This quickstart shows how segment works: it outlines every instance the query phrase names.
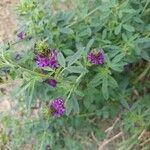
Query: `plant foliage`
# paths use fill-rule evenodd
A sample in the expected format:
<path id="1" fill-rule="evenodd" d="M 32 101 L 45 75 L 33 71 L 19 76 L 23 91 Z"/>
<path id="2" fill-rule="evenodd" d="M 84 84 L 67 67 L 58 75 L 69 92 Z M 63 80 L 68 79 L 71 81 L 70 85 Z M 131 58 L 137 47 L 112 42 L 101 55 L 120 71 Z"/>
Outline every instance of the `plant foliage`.
<path id="1" fill-rule="evenodd" d="M 20 19 L 18 33 L 22 32 L 26 36 L 22 39 L 16 37 L 16 41 L 4 42 L 0 50 L 0 73 L 2 77 L 6 76 L 13 80 L 21 79 L 22 83 L 13 98 L 17 100 L 18 108 L 22 108 L 23 115 L 18 118 L 17 117 L 3 114 L 0 119 L 6 128 L 1 134 L 0 138 L 3 146 L 9 145 L 12 149 L 20 148 L 20 146 L 28 144 L 32 145 L 32 149 L 41 150 L 47 149 L 50 147 L 54 150 L 64 149 L 67 150 L 97 149 L 96 141 L 91 140 L 91 133 L 95 134 L 96 138 L 100 141 L 105 138 L 103 123 L 116 117 L 121 118 L 121 123 L 117 125 L 119 129 L 122 128 L 126 135 L 126 139 L 119 144 L 115 145 L 115 149 L 142 149 L 138 138 L 141 132 L 150 128 L 150 116 L 149 99 L 150 97 L 148 92 L 150 83 L 148 79 L 150 67 L 150 23 L 150 0 L 77 0 L 75 1 L 67 0 L 63 2 L 59 1 L 46 0 L 22 0 L 16 9 Z M 57 59 L 60 68 L 55 69 L 48 67 L 39 68 L 36 62 L 38 52 L 47 55 L 50 50 L 58 50 Z M 48 105 L 49 101 L 60 96 L 65 102 L 65 115 L 58 118 L 53 117 L 49 114 Z M 103 49 L 104 63 L 100 65 L 92 64 L 88 59 L 88 55 L 95 49 Z M 55 88 L 50 86 L 45 82 L 51 78 L 55 79 L 58 82 Z M 31 115 L 35 108 L 38 112 L 38 117 Z M 145 144 L 143 150 L 149 147 Z M 7 131 L 11 130 L 11 134 Z"/>

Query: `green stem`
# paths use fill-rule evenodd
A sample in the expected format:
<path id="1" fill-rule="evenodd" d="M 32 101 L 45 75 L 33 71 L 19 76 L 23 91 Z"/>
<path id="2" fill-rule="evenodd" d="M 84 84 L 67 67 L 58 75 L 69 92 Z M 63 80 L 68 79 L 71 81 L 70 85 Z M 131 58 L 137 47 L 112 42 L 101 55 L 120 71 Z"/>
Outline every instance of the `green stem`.
<path id="1" fill-rule="evenodd" d="M 98 10 L 100 6 L 99 6 L 97 7 L 93 10 L 88 13 L 84 18 L 78 21 L 78 20 L 73 21 L 72 23 L 65 27 L 68 28 L 84 20 Z"/>
<path id="2" fill-rule="evenodd" d="M 42 141 L 40 145 L 40 150 L 42 150 L 43 143 L 45 139 L 46 131 L 47 130 L 45 130 L 42 137 Z"/>
<path id="3" fill-rule="evenodd" d="M 40 150 L 42 150 L 43 144 L 44 140 L 45 142 L 45 138 L 47 131 L 47 126 L 44 130 L 43 137 L 42 135 L 42 140 L 40 146 Z M 47 119 L 46 124 L 48 124 L 48 120 Z"/>
<path id="4" fill-rule="evenodd" d="M 65 104 L 66 106 L 66 104 L 71 96 L 71 95 L 77 87 L 80 81 L 80 80 L 84 75 L 85 74 L 81 74 L 76 80 L 76 81 L 72 87 L 66 99 Z"/>
<path id="5" fill-rule="evenodd" d="M 17 67 L 32 74 L 35 75 L 45 78 L 49 78 L 51 75 L 52 74 L 48 75 L 44 74 L 33 71 L 23 67 L 19 65 L 17 65 Z M 53 72 L 52 73 L 53 75 Z"/>
<path id="6" fill-rule="evenodd" d="M 49 75 L 44 74 L 33 71 L 21 66 L 17 64 L 12 63 L 14 62 L 8 61 L 4 56 L 2 52 L 2 58 L 3 60 L 8 66 L 13 67 L 17 67 L 32 74 L 35 75 L 45 78 L 49 78 L 54 72 L 53 72 Z"/>
<path id="7" fill-rule="evenodd" d="M 83 73 L 81 74 L 80 75 L 76 80 L 76 84 L 78 84 L 83 76 L 86 74 Z"/>
<path id="8" fill-rule="evenodd" d="M 148 5 L 150 1 L 150 0 L 147 0 L 146 4 L 145 5 L 141 14 L 143 14 Z"/>
<path id="9" fill-rule="evenodd" d="M 85 114 L 81 114 L 76 117 L 83 117 L 92 116 L 96 114 L 94 111 L 93 113 Z"/>
<path id="10" fill-rule="evenodd" d="M 68 95 L 66 99 L 65 104 L 66 106 L 66 104 L 71 96 L 71 95 L 75 89 L 75 85 L 74 84 Z"/>
<path id="11" fill-rule="evenodd" d="M 60 72 L 59 75 L 61 75 L 66 69 L 67 68 L 63 68 Z"/>
<path id="12" fill-rule="evenodd" d="M 29 38 L 24 38 L 24 39 L 16 41 L 15 42 L 11 44 L 11 46 L 15 45 L 19 43 L 21 43 L 27 39 Z"/>

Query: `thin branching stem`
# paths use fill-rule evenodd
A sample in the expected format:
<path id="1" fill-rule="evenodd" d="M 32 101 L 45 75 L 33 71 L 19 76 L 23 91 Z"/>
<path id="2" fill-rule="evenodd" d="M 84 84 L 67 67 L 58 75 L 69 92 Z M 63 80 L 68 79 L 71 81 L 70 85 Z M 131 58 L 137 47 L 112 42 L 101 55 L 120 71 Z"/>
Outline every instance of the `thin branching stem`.
<path id="1" fill-rule="evenodd" d="M 65 27 L 67 28 L 71 27 L 80 22 L 81 22 L 94 13 L 98 10 L 100 6 L 97 7 L 88 13 L 85 17 L 80 20 L 76 20 L 74 21 L 70 24 Z"/>

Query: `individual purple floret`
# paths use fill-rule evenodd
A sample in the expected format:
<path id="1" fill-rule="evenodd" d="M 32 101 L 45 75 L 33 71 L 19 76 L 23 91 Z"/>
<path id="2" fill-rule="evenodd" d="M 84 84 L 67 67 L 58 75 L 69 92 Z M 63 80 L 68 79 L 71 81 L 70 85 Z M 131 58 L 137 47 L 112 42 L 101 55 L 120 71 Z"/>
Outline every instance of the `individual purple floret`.
<path id="1" fill-rule="evenodd" d="M 22 31 L 23 32 L 19 32 L 17 35 L 17 37 L 21 39 L 21 40 L 25 38 L 25 33 Z"/>
<path id="2" fill-rule="evenodd" d="M 125 64 L 123 67 L 123 68 L 126 73 L 129 69 L 129 64 Z"/>
<path id="3" fill-rule="evenodd" d="M 93 64 L 99 65 L 104 64 L 105 58 L 104 57 L 104 53 L 102 49 L 97 50 L 95 49 L 88 54 L 88 58 L 89 62 L 91 62 Z"/>
<path id="4" fill-rule="evenodd" d="M 40 67 L 41 68 L 49 66 L 49 59 L 43 55 L 42 54 L 38 54 L 36 59 L 37 61 L 36 62 L 39 68 Z"/>
<path id="5" fill-rule="evenodd" d="M 57 98 L 55 99 L 51 102 L 49 103 L 49 107 L 51 110 L 52 115 L 55 117 L 59 117 L 63 116 L 65 112 L 64 102 L 61 98 Z"/>
<path id="6" fill-rule="evenodd" d="M 54 79 L 49 79 L 47 82 L 49 85 L 55 88 L 57 84 L 57 81 Z"/>
<path id="7" fill-rule="evenodd" d="M 21 59 L 23 57 L 19 54 L 16 54 L 15 59 L 17 61 Z"/>
<path id="8" fill-rule="evenodd" d="M 38 66 L 41 68 L 45 67 L 49 67 L 53 69 L 57 69 L 59 66 L 57 59 L 57 51 L 56 50 L 52 50 L 48 55 L 49 56 L 45 56 L 42 54 L 38 54 L 36 60 L 38 61 L 36 61 Z"/>
<path id="9" fill-rule="evenodd" d="M 57 69 L 59 66 L 57 59 L 57 54 L 59 53 L 55 50 L 52 50 L 49 55 L 48 57 L 49 61 L 49 67 L 51 67 L 53 69 Z"/>

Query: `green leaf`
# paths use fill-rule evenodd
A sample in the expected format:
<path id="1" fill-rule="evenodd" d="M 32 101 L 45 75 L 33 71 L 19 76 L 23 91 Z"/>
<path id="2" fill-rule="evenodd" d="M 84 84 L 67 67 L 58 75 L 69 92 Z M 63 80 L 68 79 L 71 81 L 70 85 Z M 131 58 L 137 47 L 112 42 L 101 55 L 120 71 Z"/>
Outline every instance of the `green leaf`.
<path id="1" fill-rule="evenodd" d="M 80 91 L 77 89 L 75 91 L 76 95 L 81 96 L 79 97 L 84 97 L 85 96 L 84 92 Z"/>
<path id="2" fill-rule="evenodd" d="M 73 108 L 72 101 L 72 99 L 68 99 L 65 103 L 66 113 L 67 116 L 70 114 Z"/>
<path id="3" fill-rule="evenodd" d="M 31 105 L 33 98 L 33 94 L 35 86 L 35 78 L 31 83 L 29 88 L 28 91 L 29 96 L 28 105 L 27 105 L 29 109 L 31 106 Z"/>
<path id="4" fill-rule="evenodd" d="M 73 94 L 72 100 L 73 104 L 72 103 L 74 111 L 74 112 L 78 114 L 79 112 L 79 106 L 78 101 L 75 95 Z"/>
<path id="5" fill-rule="evenodd" d="M 118 64 L 112 64 L 111 63 L 110 68 L 114 70 L 114 71 L 121 72 L 123 71 L 123 69 L 122 65 Z"/>
<path id="6" fill-rule="evenodd" d="M 143 38 L 139 38 L 136 40 L 138 44 L 139 43 L 149 43 L 150 42 L 150 38 L 145 38 L 147 37 Z"/>
<path id="7" fill-rule="evenodd" d="M 107 109 L 106 110 L 104 109 L 103 108 L 102 115 L 104 119 L 108 119 L 109 117 L 109 113 Z"/>
<path id="8" fill-rule="evenodd" d="M 127 13 L 133 13 L 137 12 L 133 9 L 130 9 L 126 8 L 128 9 L 123 9 L 122 12 Z"/>
<path id="9" fill-rule="evenodd" d="M 105 28 L 102 33 L 102 39 L 104 40 L 106 38 L 107 34 L 107 29 Z"/>
<path id="10" fill-rule="evenodd" d="M 119 34 L 121 30 L 122 24 L 119 24 L 115 29 L 115 35 L 118 35 Z"/>
<path id="11" fill-rule="evenodd" d="M 130 109 L 129 105 L 125 99 L 123 97 L 120 102 L 126 109 Z"/>
<path id="12" fill-rule="evenodd" d="M 114 64 L 119 62 L 123 57 L 124 59 L 125 53 L 122 53 L 117 55 L 113 58 L 112 63 L 114 63 Z"/>
<path id="13" fill-rule="evenodd" d="M 65 17 L 66 22 L 68 23 L 73 19 L 75 15 L 75 11 L 73 10 L 67 10 L 69 11 L 64 13 L 66 13 L 64 17 Z"/>
<path id="14" fill-rule="evenodd" d="M 129 40 L 126 34 L 124 33 L 122 33 L 122 37 L 123 41 L 124 41 L 128 43 Z"/>
<path id="15" fill-rule="evenodd" d="M 31 81 L 28 82 L 23 84 L 21 87 L 20 91 L 18 91 L 17 95 L 19 95 L 25 91 L 27 89 L 28 89 L 31 83 Z"/>
<path id="16" fill-rule="evenodd" d="M 70 66 L 66 68 L 69 72 L 74 73 L 81 73 L 79 74 L 83 73 L 87 73 L 89 71 L 87 69 L 80 66 Z"/>
<path id="17" fill-rule="evenodd" d="M 45 68 L 41 68 L 46 71 L 52 71 L 50 72 L 54 71 L 52 68 L 48 67 L 43 67 Z"/>
<path id="18" fill-rule="evenodd" d="M 134 32 L 135 30 L 133 26 L 126 24 L 124 24 L 123 27 L 124 29 L 130 32 Z"/>
<path id="19" fill-rule="evenodd" d="M 91 103 L 89 99 L 87 99 L 83 101 L 84 107 L 87 109 L 89 109 L 91 105 Z"/>
<path id="20" fill-rule="evenodd" d="M 68 62 L 68 66 L 70 66 L 76 62 L 79 58 L 81 58 L 82 55 L 84 51 L 83 49 L 79 49 L 73 56 L 70 56 L 67 58 Z"/>
<path id="21" fill-rule="evenodd" d="M 145 51 L 143 50 L 141 54 L 141 57 L 147 61 L 150 61 L 150 53 L 147 52 L 149 51 Z"/>
<path id="22" fill-rule="evenodd" d="M 129 3 L 129 0 L 124 1 L 121 5 L 120 3 L 120 8 L 126 8 Z"/>
<path id="23" fill-rule="evenodd" d="M 109 97 L 108 86 L 108 82 L 107 75 L 105 76 L 104 77 L 102 81 L 102 93 L 105 99 L 107 100 Z"/>
<path id="24" fill-rule="evenodd" d="M 72 34 L 73 32 L 73 30 L 69 28 L 61 28 L 60 31 L 61 33 L 68 34 Z"/>
<path id="25" fill-rule="evenodd" d="M 57 58 L 58 58 L 58 62 L 61 66 L 65 68 L 66 64 L 65 59 L 62 53 L 60 52 L 59 51 Z"/>
<path id="26" fill-rule="evenodd" d="M 90 87 L 93 86 L 91 87 L 96 87 L 102 83 L 102 78 L 103 78 L 102 74 L 98 73 L 98 75 L 97 73 L 89 83 L 88 86 Z"/>
<path id="27" fill-rule="evenodd" d="M 93 39 L 89 40 L 88 44 L 87 44 L 85 49 L 88 53 L 90 51 L 91 47 L 93 44 L 95 40 L 95 38 L 91 38 Z"/>
<path id="28" fill-rule="evenodd" d="M 135 51 L 137 55 L 140 55 L 142 50 L 142 48 L 140 48 L 140 47 L 137 43 L 135 46 Z"/>
<path id="29" fill-rule="evenodd" d="M 108 66 L 112 65 L 111 64 L 111 62 L 108 56 L 108 54 L 105 54 L 105 59 Z"/>
<path id="30" fill-rule="evenodd" d="M 92 30 L 91 32 L 91 28 L 87 27 L 87 28 L 82 30 L 78 35 L 79 37 L 90 36 L 91 36 Z"/>
<path id="31" fill-rule="evenodd" d="M 109 85 L 114 88 L 118 87 L 118 84 L 116 80 L 111 76 L 109 76 L 108 81 L 109 81 Z"/>

